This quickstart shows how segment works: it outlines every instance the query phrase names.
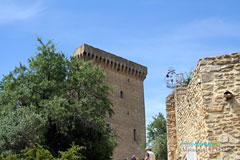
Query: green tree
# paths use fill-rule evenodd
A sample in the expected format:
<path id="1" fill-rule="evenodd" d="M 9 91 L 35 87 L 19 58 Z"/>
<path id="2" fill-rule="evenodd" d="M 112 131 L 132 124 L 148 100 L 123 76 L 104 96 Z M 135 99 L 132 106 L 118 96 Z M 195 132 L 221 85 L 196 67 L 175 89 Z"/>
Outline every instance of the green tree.
<path id="1" fill-rule="evenodd" d="M 157 116 L 153 117 L 153 122 L 152 122 L 147 126 L 148 138 L 148 145 L 151 145 L 151 147 L 156 156 L 156 159 L 159 160 L 167 160 L 167 141 L 166 124 L 166 120 L 162 113 L 159 113 Z"/>
<path id="2" fill-rule="evenodd" d="M 73 142 L 77 145 L 87 147 L 83 154 L 88 160 L 102 159 L 106 160 L 110 159 L 114 148 L 116 146 L 114 133 L 104 119 L 106 115 L 113 115 L 112 105 L 108 95 L 111 93 L 111 88 L 104 83 L 104 79 L 105 73 L 98 67 L 93 66 L 91 62 L 84 63 L 73 56 L 69 59 L 62 53 L 56 51 L 54 44 L 50 41 L 45 45 L 40 38 L 38 40 L 41 45 L 37 48 L 38 52 L 35 57 L 28 59 L 29 67 L 21 64 L 1 80 L 0 85 L 0 154 L 5 155 L 18 153 L 31 143 L 43 145 L 55 156 L 59 156 L 59 151 L 65 151 L 69 148 Z"/>
<path id="3" fill-rule="evenodd" d="M 22 150 L 20 154 L 11 154 L 6 157 L 0 157 L 0 160 L 84 160 L 85 158 L 86 157 L 82 156 L 81 151 L 85 149 L 84 147 L 80 147 L 76 145 L 73 144 L 68 150 L 63 152 L 61 151 L 59 151 L 60 155 L 60 158 L 54 157 L 53 156 L 48 150 L 39 145 L 30 144 L 30 146 L 25 148 L 26 149 Z"/>

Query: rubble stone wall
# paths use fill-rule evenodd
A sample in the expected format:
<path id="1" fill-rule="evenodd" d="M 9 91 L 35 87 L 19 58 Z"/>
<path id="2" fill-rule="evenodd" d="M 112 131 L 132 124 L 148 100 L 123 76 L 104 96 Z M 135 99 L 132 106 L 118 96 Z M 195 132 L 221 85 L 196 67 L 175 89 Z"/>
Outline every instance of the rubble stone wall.
<path id="1" fill-rule="evenodd" d="M 174 159 L 183 159 L 188 154 L 187 151 L 181 150 L 185 147 L 180 143 L 187 142 L 202 142 L 219 143 L 215 147 L 214 145 L 205 147 L 214 149 L 206 151 L 201 150 L 196 152 L 197 158 L 200 159 L 221 159 L 225 160 L 232 159 L 240 159 L 240 53 L 234 53 L 232 54 L 200 59 L 194 73 L 193 77 L 188 86 L 178 86 L 172 94 L 167 97 L 167 114 L 168 140 L 169 156 L 169 160 Z M 170 103 L 174 104 L 175 114 L 170 108 Z M 173 132 L 174 128 L 171 124 L 175 123 L 176 127 L 175 132 Z M 175 115 L 175 119 L 170 117 L 170 115 Z M 174 103 L 170 97 L 174 97 Z M 171 141 L 171 137 L 177 137 Z"/>

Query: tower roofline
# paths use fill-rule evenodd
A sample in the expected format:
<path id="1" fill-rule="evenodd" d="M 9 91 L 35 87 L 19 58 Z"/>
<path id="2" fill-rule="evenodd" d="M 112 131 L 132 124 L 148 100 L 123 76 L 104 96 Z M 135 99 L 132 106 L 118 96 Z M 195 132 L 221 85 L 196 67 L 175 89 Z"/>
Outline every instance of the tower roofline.
<path id="1" fill-rule="evenodd" d="M 121 57 L 117 56 L 113 54 L 102 50 L 91 46 L 87 44 L 84 44 L 75 50 L 74 55 L 75 56 L 81 59 L 90 60 L 92 60 L 100 64 L 107 66 L 107 68 L 110 68 L 117 71 L 121 71 L 121 72 L 130 74 L 140 78 L 143 80 L 146 78 L 147 72 L 147 67 L 144 66 L 128 60 Z"/>

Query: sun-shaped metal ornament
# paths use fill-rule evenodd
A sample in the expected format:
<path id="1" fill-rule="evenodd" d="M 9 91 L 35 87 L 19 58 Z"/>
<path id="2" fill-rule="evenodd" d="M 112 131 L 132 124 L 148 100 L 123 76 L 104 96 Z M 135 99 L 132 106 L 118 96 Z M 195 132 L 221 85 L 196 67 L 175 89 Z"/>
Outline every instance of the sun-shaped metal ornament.
<path id="1" fill-rule="evenodd" d="M 176 88 L 177 85 L 181 85 L 183 82 L 183 74 L 181 73 L 178 74 L 176 73 L 174 68 L 173 67 L 169 67 L 168 72 L 166 75 L 165 80 L 167 87 L 168 88 Z"/>

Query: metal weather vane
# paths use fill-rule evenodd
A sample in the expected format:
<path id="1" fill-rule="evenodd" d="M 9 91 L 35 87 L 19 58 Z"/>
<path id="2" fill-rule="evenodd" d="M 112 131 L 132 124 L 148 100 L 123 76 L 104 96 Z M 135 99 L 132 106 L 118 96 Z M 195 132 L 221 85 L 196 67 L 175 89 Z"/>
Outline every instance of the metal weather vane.
<path id="1" fill-rule="evenodd" d="M 173 67 L 169 67 L 168 72 L 166 75 L 165 80 L 167 87 L 168 88 L 176 88 L 177 85 L 181 85 L 183 82 L 183 74 L 181 73 L 178 74 L 176 73 L 174 68 Z"/>

